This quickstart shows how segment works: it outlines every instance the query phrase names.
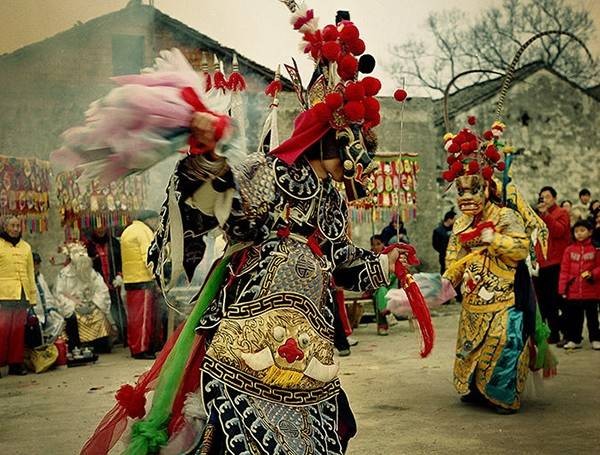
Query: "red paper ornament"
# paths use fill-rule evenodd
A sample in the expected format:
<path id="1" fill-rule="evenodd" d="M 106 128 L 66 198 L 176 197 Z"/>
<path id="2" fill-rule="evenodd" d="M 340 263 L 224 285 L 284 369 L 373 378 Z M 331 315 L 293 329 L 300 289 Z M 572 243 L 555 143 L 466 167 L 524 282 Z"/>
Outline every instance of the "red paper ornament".
<path id="1" fill-rule="evenodd" d="M 497 169 L 500 171 L 504 171 L 506 167 L 506 163 L 501 161 L 497 163 Z"/>
<path id="2" fill-rule="evenodd" d="M 487 140 L 492 140 L 494 136 L 491 130 L 488 130 L 483 133 L 483 137 Z"/>
<path id="3" fill-rule="evenodd" d="M 460 145 L 456 142 L 453 140 L 451 145 L 449 146 L 448 151 L 450 153 L 455 153 L 459 152 L 460 148 Z"/>
<path id="4" fill-rule="evenodd" d="M 396 101 L 401 102 L 403 102 L 407 97 L 407 92 L 403 89 L 397 89 L 394 93 L 394 97 Z"/>
<path id="5" fill-rule="evenodd" d="M 469 125 L 475 125 L 477 121 L 476 117 L 474 116 L 468 116 L 468 117 L 467 121 Z"/>

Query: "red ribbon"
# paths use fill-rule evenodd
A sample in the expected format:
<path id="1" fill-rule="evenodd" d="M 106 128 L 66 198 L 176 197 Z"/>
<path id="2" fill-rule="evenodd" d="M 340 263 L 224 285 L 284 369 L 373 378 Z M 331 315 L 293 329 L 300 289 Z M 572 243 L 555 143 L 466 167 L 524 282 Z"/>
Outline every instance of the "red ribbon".
<path id="1" fill-rule="evenodd" d="M 184 87 L 181 92 L 182 97 L 189 105 L 193 107 L 196 112 L 205 112 L 215 116 L 217 118 L 213 125 L 213 144 L 208 144 L 200 143 L 193 134 L 190 134 L 188 141 L 190 148 L 189 153 L 193 155 L 202 154 L 214 149 L 214 145 L 223 138 L 225 132 L 230 125 L 230 118 L 225 115 L 219 115 L 208 109 L 199 98 L 196 92 L 190 87 Z"/>

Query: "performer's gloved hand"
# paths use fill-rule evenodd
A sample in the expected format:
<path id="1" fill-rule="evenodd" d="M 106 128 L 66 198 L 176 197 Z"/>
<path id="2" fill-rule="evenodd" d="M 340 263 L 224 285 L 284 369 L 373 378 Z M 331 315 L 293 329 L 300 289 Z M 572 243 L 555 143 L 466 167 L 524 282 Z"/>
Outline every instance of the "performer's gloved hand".
<path id="1" fill-rule="evenodd" d="M 484 228 L 481 232 L 480 236 L 482 243 L 486 244 L 490 244 L 494 241 L 495 232 L 493 228 Z"/>
<path id="2" fill-rule="evenodd" d="M 394 273 L 398 276 L 399 274 L 404 275 L 408 272 L 408 266 L 421 264 L 416 255 L 416 250 L 411 245 L 402 243 L 397 243 L 388 246 L 383 250 L 383 254 L 387 254 L 388 258 L 390 273 Z"/>
<path id="3" fill-rule="evenodd" d="M 193 114 L 190 126 L 191 131 L 190 154 L 205 154 L 216 159 L 218 158 L 214 153 L 214 149 L 217 143 L 224 137 L 230 133 L 231 127 L 230 118 L 224 115 L 217 115 L 207 112 L 197 112 Z"/>
<path id="4" fill-rule="evenodd" d="M 112 282 L 113 287 L 117 288 L 122 287 L 124 283 L 123 279 L 121 275 L 116 275 Z"/>

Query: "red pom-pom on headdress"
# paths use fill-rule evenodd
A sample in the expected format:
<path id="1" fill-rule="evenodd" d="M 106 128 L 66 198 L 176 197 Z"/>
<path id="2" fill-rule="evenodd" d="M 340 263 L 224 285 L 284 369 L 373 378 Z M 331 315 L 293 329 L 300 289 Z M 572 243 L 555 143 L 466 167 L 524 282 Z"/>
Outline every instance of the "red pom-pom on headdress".
<path id="1" fill-rule="evenodd" d="M 351 22 L 346 22 L 341 25 L 341 29 L 339 32 L 339 39 L 346 43 L 350 43 L 358 39 L 360 35 L 358 28 Z"/>
<path id="2" fill-rule="evenodd" d="M 481 173 L 482 177 L 486 180 L 491 180 L 492 177 L 494 172 L 492 167 L 490 166 L 486 166 L 482 169 Z"/>
<path id="3" fill-rule="evenodd" d="M 361 101 L 365 96 L 365 92 L 364 87 L 361 83 L 355 82 L 350 82 L 345 86 L 344 96 L 347 100 L 352 101 Z"/>
<path id="4" fill-rule="evenodd" d="M 337 42 L 333 41 L 327 41 L 322 45 L 321 49 L 321 53 L 324 58 L 331 62 L 336 61 L 339 57 L 341 53 L 341 46 Z"/>
<path id="5" fill-rule="evenodd" d="M 359 56 L 365 52 L 366 48 L 366 46 L 363 40 L 359 38 L 352 42 L 348 44 L 348 48 L 351 53 L 356 56 Z"/>
<path id="6" fill-rule="evenodd" d="M 344 80 L 348 80 L 352 79 L 356 76 L 358 69 L 358 61 L 353 55 L 346 54 L 338 60 L 338 75 Z"/>
<path id="7" fill-rule="evenodd" d="M 371 113 L 378 113 L 380 109 L 380 104 L 376 98 L 372 97 L 366 97 L 363 101 L 363 106 L 364 104 L 366 114 Z"/>
<path id="8" fill-rule="evenodd" d="M 358 101 L 350 101 L 344 105 L 343 110 L 344 114 L 350 122 L 358 122 L 364 119 L 365 113 L 365 109 L 362 103 Z"/>
<path id="9" fill-rule="evenodd" d="M 327 42 L 336 41 L 338 38 L 339 34 L 336 26 L 331 24 L 324 27 L 322 33 L 323 40 Z"/>
<path id="10" fill-rule="evenodd" d="M 325 102 L 329 109 L 333 112 L 340 108 L 342 106 L 343 102 L 343 97 L 340 93 L 336 92 L 334 92 L 326 95 L 325 100 Z"/>
<path id="11" fill-rule="evenodd" d="M 363 85 L 365 93 L 365 96 L 376 96 L 381 88 L 381 83 L 376 77 L 368 76 L 363 78 L 360 82 Z"/>

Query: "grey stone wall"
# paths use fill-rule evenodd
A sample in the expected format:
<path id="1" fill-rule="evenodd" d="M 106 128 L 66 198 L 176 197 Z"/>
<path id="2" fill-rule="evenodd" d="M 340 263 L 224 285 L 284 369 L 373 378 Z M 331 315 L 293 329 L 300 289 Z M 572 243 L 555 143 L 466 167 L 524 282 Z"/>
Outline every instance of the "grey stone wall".
<path id="1" fill-rule="evenodd" d="M 513 179 L 529 201 L 534 202 L 541 187 L 550 185 L 557 189 L 559 200 L 568 199 L 576 203 L 580 188 L 587 187 L 592 193 L 592 199 L 600 199 L 600 103 L 571 84 L 546 70 L 540 70 L 523 81 L 517 82 L 510 88 L 505 105 L 505 139 L 518 150 L 523 149 L 516 156 L 512 169 Z M 474 108 L 461 113 L 454 122 L 459 128 L 466 124 L 466 115 L 477 115 L 478 127 L 482 130 L 488 127 L 494 119 L 496 97 Z M 443 157 L 442 148 L 439 157 Z"/>

